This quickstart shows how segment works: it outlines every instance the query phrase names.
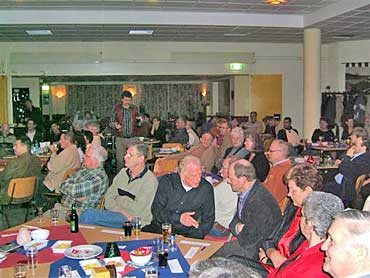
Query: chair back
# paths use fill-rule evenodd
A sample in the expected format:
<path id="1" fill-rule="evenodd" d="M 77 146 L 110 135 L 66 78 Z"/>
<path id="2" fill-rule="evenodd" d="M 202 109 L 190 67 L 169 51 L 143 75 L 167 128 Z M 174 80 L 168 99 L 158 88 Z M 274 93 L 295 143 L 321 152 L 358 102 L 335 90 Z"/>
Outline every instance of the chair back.
<path id="1" fill-rule="evenodd" d="M 15 199 L 21 199 L 25 201 L 26 202 L 33 198 L 35 190 L 36 190 L 36 183 L 37 179 L 36 175 L 31 177 L 12 179 L 10 180 L 8 188 L 8 195 L 11 199 L 11 203 Z"/>
<path id="2" fill-rule="evenodd" d="M 78 169 L 68 169 L 64 172 L 63 179 L 64 180 L 65 180 L 72 176 L 72 175 L 78 171 Z"/>
<path id="3" fill-rule="evenodd" d="M 178 143 L 164 143 L 162 146 L 162 148 L 176 148 L 179 152 L 183 152 L 184 150 L 184 146 L 182 144 Z"/>
<path id="4" fill-rule="evenodd" d="M 370 212 L 370 196 L 368 196 L 365 202 L 362 210 L 365 211 L 366 211 Z"/>
<path id="5" fill-rule="evenodd" d="M 101 200 L 99 203 L 96 208 L 99 209 L 103 210 L 104 208 L 105 203 L 105 199 L 103 196 Z"/>
<path id="6" fill-rule="evenodd" d="M 279 206 L 282 214 L 283 215 L 287 206 L 288 206 L 290 199 L 291 198 L 285 197 L 284 199 Z"/>
<path id="7" fill-rule="evenodd" d="M 362 186 L 364 185 L 364 181 L 368 179 L 370 175 L 370 173 L 368 174 L 364 174 L 358 177 L 356 181 L 356 192 L 358 195 L 360 191 Z"/>
<path id="8" fill-rule="evenodd" d="M 156 174 L 157 173 L 165 173 L 172 172 L 176 171 L 176 170 L 178 166 L 178 159 L 170 159 L 158 158 L 155 163 L 153 172 Z"/>

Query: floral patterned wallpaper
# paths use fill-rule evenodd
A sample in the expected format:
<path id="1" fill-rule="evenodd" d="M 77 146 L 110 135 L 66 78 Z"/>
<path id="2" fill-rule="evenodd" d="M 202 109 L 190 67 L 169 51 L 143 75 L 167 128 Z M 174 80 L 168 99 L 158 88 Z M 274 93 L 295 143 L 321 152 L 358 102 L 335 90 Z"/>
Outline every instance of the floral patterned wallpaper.
<path id="1" fill-rule="evenodd" d="M 137 87 L 137 94 L 133 99 L 133 103 L 152 116 L 158 116 L 163 119 L 167 119 L 169 113 L 172 115 L 185 115 L 190 117 L 194 117 L 198 111 L 202 111 L 200 94 L 201 84 L 139 84 Z M 122 85 L 67 85 L 68 96 L 67 113 L 73 114 L 80 110 L 82 112 L 90 110 L 100 117 L 106 117 L 111 115 L 113 105 L 120 100 L 120 93 L 122 89 Z"/>

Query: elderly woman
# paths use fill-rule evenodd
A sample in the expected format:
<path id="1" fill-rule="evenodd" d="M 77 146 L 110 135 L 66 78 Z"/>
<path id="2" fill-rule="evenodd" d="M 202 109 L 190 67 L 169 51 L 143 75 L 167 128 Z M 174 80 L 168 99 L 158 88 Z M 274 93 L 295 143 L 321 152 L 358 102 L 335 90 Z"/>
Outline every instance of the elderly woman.
<path id="1" fill-rule="evenodd" d="M 258 134 L 246 131 L 245 135 L 245 139 L 244 146 L 248 153 L 246 157 L 244 157 L 244 159 L 249 160 L 253 165 L 256 171 L 256 175 L 258 179 L 262 182 L 265 180 L 268 174 L 270 168 L 268 159 L 266 157 L 264 153 L 264 149 L 263 142 Z"/>
<path id="2" fill-rule="evenodd" d="M 267 277 L 270 278 L 297 277 L 311 278 L 330 277 L 328 274 L 324 273 L 322 269 L 324 258 L 324 254 L 321 250 L 321 247 L 325 241 L 327 232 L 331 224 L 333 217 L 345 207 L 339 197 L 329 193 L 319 192 L 313 192 L 303 202 L 302 214 L 300 220 L 300 230 L 306 239 L 299 248 L 280 265 L 280 267 L 274 269 Z"/>

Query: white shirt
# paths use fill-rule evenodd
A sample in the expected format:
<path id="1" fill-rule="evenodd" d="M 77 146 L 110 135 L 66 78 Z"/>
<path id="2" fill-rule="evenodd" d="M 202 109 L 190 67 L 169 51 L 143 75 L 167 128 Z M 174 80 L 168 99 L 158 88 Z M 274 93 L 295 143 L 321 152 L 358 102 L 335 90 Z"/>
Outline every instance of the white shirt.
<path id="1" fill-rule="evenodd" d="M 237 192 L 233 192 L 229 183 L 228 184 L 228 179 L 224 179 L 221 183 L 214 187 L 215 209 L 215 222 L 217 222 L 226 228 L 228 228 L 230 223 L 234 216 L 237 208 L 238 197 Z"/>

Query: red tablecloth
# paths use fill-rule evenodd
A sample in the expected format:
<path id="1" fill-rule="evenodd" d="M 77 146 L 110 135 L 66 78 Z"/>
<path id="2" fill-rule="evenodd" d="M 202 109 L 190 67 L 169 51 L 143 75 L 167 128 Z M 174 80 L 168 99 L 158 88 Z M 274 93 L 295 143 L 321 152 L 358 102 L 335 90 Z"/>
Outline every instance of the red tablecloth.
<path id="1" fill-rule="evenodd" d="M 87 243 L 81 232 L 75 233 L 71 233 L 69 229 L 69 225 L 62 225 L 58 226 L 52 226 L 44 228 L 50 230 L 49 240 L 72 240 L 72 246 L 84 244 L 88 244 Z M 39 252 L 37 257 L 39 263 L 43 263 L 52 262 L 60 259 L 64 257 L 64 254 L 54 254 L 51 248 L 45 248 Z M 22 261 L 26 260 L 26 256 L 17 252 L 8 255 L 6 260 L 0 263 L 0 268 L 4 268 L 14 266 L 18 261 Z M 7 237 L 1 237 L 2 234 L 9 234 L 15 232 L 6 231 L 1 233 L 0 234 L 0 245 L 5 244 L 12 241 L 16 239 L 16 235 Z"/>

